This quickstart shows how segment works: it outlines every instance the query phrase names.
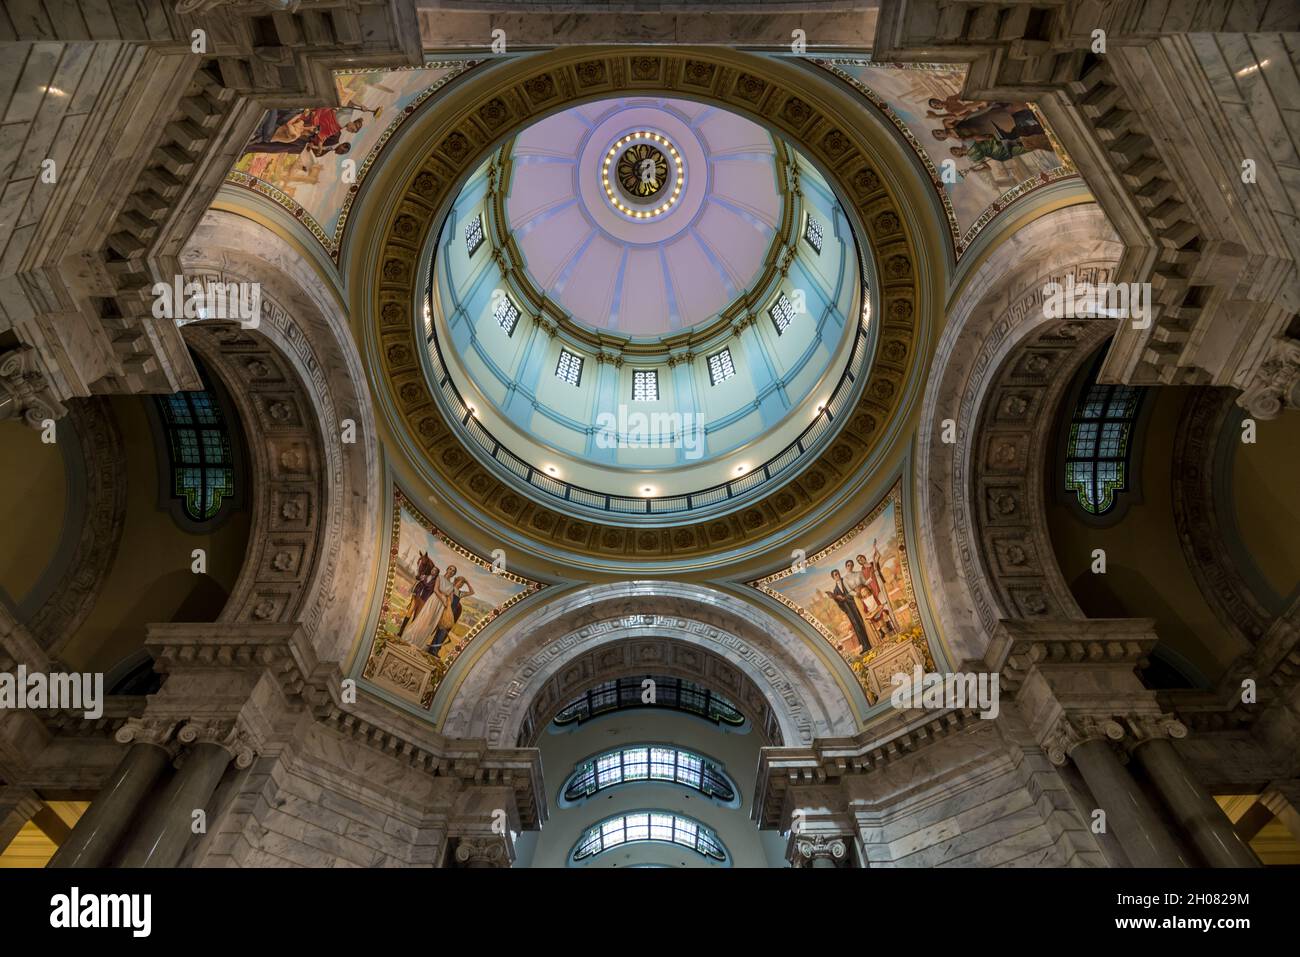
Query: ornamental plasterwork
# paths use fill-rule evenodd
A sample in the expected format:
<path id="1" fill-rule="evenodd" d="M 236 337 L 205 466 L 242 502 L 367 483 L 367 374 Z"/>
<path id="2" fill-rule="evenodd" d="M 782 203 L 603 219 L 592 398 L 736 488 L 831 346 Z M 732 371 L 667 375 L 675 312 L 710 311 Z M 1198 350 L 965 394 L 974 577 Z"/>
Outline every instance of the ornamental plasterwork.
<path id="1" fill-rule="evenodd" d="M 916 257 L 901 212 L 873 166 L 873 130 L 837 126 L 835 118 L 817 105 L 825 87 L 813 77 L 784 77 L 780 83 L 755 74 L 765 64 L 725 51 L 632 50 L 614 52 L 564 51 L 520 61 L 489 90 L 470 84 L 459 87 L 466 108 L 430 114 L 429 154 L 411 175 L 389 220 L 376 269 L 377 288 L 366 312 L 374 317 L 378 368 L 376 377 L 430 465 L 478 510 L 483 522 L 514 527 L 546 547 L 605 557 L 672 560 L 733 548 L 776 532 L 822 505 L 869 458 L 904 395 L 908 369 L 918 362 Z M 483 161 L 499 136 L 579 99 L 626 93 L 684 95 L 719 104 L 773 127 L 800 144 L 838 186 L 842 201 L 865 227 L 865 235 L 883 268 L 877 284 L 880 303 L 878 350 L 857 406 L 847 413 L 843 429 L 820 456 L 782 488 L 731 514 L 676 527 L 634 528 L 574 518 L 518 494 L 480 464 L 441 415 L 424 376 L 413 314 L 420 253 L 461 177 Z"/>

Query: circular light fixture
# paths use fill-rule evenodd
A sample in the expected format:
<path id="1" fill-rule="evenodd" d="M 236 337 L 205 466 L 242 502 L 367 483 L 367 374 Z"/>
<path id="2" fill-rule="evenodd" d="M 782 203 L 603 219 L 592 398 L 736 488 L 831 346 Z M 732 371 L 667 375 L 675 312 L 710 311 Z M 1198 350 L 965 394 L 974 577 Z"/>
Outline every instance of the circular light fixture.
<path id="1" fill-rule="evenodd" d="M 636 220 L 654 219 L 667 213 L 676 205 L 683 191 L 685 179 L 684 157 L 666 137 L 648 130 L 640 130 L 622 137 L 610 146 L 604 157 L 601 174 L 603 188 L 610 203 L 623 215 Z M 650 209 L 637 207 L 650 202 L 658 202 Z"/>
<path id="2" fill-rule="evenodd" d="M 644 486 L 641 490 L 641 494 L 645 496 L 649 496 L 653 494 L 653 487 L 649 486 Z"/>
<path id="3" fill-rule="evenodd" d="M 747 465 L 741 464 L 736 467 L 736 474 L 744 474 L 747 470 Z"/>

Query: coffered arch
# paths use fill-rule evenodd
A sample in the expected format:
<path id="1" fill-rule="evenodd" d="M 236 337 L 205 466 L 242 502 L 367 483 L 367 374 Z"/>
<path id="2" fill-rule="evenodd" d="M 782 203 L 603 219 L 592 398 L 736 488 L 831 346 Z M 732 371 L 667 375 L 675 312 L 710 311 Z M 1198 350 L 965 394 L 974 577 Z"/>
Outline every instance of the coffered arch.
<path id="1" fill-rule="evenodd" d="M 1079 616 L 1078 609 L 1057 567 L 1047 533 L 1041 492 L 1045 445 L 1051 438 L 1051 419 L 1072 372 L 1115 327 L 1110 320 L 1046 320 L 1042 306 L 1043 286 L 1071 275 L 1096 282 L 1108 278 L 1119 263 L 1122 248 L 1099 208 L 1090 204 L 1054 210 L 1012 234 L 970 273 L 948 309 L 948 321 L 931 370 L 917 438 L 916 490 L 919 514 L 927 516 L 920 529 L 919 563 L 933 612 L 958 662 L 982 657 L 994 624 L 1003 617 Z"/>
<path id="2" fill-rule="evenodd" d="M 499 537 L 503 528 L 533 554 L 562 555 L 592 566 L 681 567 L 822 525 L 889 455 L 901 455 L 906 416 L 921 392 L 918 371 L 929 348 L 929 301 L 944 259 L 926 219 L 935 216 L 914 169 L 898 160 L 898 144 L 849 95 L 813 71 L 751 55 L 715 50 L 583 48 L 533 56 L 467 78 L 434 109 L 413 120 L 382 160 L 386 169 L 369 179 L 357 203 L 367 212 L 348 241 L 357 254 L 347 281 L 381 409 L 401 434 L 401 444 L 420 460 L 416 466 L 437 489 L 465 503 L 481 529 Z M 464 447 L 439 410 L 421 367 L 416 325 L 417 277 L 430 237 L 464 181 L 494 148 L 523 126 L 568 106 L 610 95 L 679 96 L 720 105 L 792 138 L 827 178 L 874 256 L 879 304 L 877 353 L 856 405 L 846 412 L 838 436 L 802 471 L 747 506 L 705 521 L 638 528 L 575 515 L 513 491 Z"/>
<path id="3" fill-rule="evenodd" d="M 477 654 L 461 658 L 449 673 L 432 705 L 444 735 L 484 739 L 499 747 L 513 744 L 539 711 L 572 689 L 576 694 L 587 681 L 665 668 L 723 679 L 723 693 L 737 694 L 749 683 L 762 692 L 785 744 L 810 743 L 813 738 L 857 733 L 857 715 L 866 710 L 861 690 L 842 683 L 809 643 L 776 618 L 737 597 L 710 588 L 678 582 L 636 581 L 580 588 L 563 593 L 526 616 L 479 636 Z M 579 667 L 569 678 L 563 674 L 575 661 L 589 660 L 590 676 Z M 616 646 L 627 643 L 630 653 Z"/>
<path id="4" fill-rule="evenodd" d="M 245 567 L 221 619 L 227 621 L 300 622 L 312 635 L 321 660 L 341 660 L 353 643 L 370 597 L 356 582 L 373 582 L 378 574 L 378 556 L 346 543 L 372 540 L 377 531 L 380 463 L 373 413 L 341 308 L 308 261 L 283 238 L 260 224 L 226 211 L 208 213 L 181 256 L 185 274 L 261 284 L 260 324 L 247 330 L 234 323 L 196 323 L 185 326 L 186 340 L 225 383 L 247 429 L 254 519 Z"/>

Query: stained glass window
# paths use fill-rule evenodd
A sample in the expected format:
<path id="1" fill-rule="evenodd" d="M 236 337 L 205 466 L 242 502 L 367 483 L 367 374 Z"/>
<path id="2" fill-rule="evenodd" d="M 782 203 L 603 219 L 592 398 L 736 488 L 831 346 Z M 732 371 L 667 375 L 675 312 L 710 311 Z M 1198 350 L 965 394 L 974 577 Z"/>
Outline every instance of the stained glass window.
<path id="1" fill-rule="evenodd" d="M 823 241 L 823 231 L 821 223 L 810 215 L 806 218 L 804 237 L 807 242 L 814 250 L 818 255 L 822 251 Z"/>
<path id="2" fill-rule="evenodd" d="M 709 356 L 708 361 L 711 384 L 715 385 L 735 375 L 735 369 L 731 354 L 728 348 L 724 348 L 719 352 Z"/>
<path id="3" fill-rule="evenodd" d="M 695 753 L 667 746 L 633 746 L 606 752 L 582 762 L 577 766 L 567 782 L 563 793 L 566 801 L 578 801 L 589 797 L 602 790 L 624 784 L 643 781 L 656 781 L 679 784 L 723 802 L 732 802 L 736 796 L 735 788 L 719 763 Z"/>
<path id="4" fill-rule="evenodd" d="M 519 310 L 507 295 L 502 294 L 495 297 L 493 308 L 493 317 L 506 333 L 508 337 L 512 336 L 520 316 Z"/>
<path id="5" fill-rule="evenodd" d="M 724 862 L 728 860 L 728 852 L 712 829 L 692 818 L 658 810 L 646 810 L 619 815 L 604 820 L 586 830 L 575 845 L 570 857 L 575 863 L 620 846 L 636 842 L 659 842 L 686 847 L 710 859 Z"/>
<path id="6" fill-rule="evenodd" d="M 476 216 L 466 224 L 464 234 L 468 255 L 472 257 L 484 240 L 484 233 L 481 214 Z"/>
<path id="7" fill-rule="evenodd" d="M 633 370 L 633 401 L 659 401 L 657 370 Z"/>
<path id="8" fill-rule="evenodd" d="M 556 369 L 556 376 L 574 386 L 578 386 L 580 382 L 583 361 L 581 357 L 562 348 L 560 354 Z"/>
<path id="9" fill-rule="evenodd" d="M 1076 495 L 1079 506 L 1092 515 L 1103 515 L 1115 505 L 1116 493 L 1128 489 L 1130 446 L 1133 428 L 1141 397 L 1141 390 L 1132 386 L 1099 384 L 1096 380 L 1101 361 L 1092 369 L 1070 423 L 1066 452 L 1065 473 L 1066 488 Z"/>
<path id="10" fill-rule="evenodd" d="M 793 305 L 784 293 L 779 293 L 776 301 L 769 310 L 769 314 L 775 326 L 778 335 L 783 334 L 793 320 L 795 313 Z"/>
<path id="11" fill-rule="evenodd" d="M 235 495 L 235 471 L 230 435 L 219 403 L 210 388 L 201 391 L 183 392 L 155 398 L 167 438 L 173 495 L 182 501 L 185 514 L 196 522 L 210 521 L 218 515 L 224 503 Z"/>
<path id="12" fill-rule="evenodd" d="M 745 717 L 732 702 L 725 697 L 689 680 L 659 675 L 627 677 L 599 683 L 560 710 L 553 719 L 556 725 L 581 723 L 602 714 L 623 709 L 650 707 L 660 707 L 687 712 L 717 723 L 737 727 L 744 726 Z M 648 689 L 653 689 L 653 697 L 647 701 Z"/>

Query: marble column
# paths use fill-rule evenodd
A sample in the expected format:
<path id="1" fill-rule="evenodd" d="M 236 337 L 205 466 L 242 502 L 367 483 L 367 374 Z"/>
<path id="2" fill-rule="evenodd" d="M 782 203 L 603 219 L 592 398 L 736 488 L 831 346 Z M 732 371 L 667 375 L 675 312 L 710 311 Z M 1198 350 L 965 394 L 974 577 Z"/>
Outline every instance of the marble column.
<path id="1" fill-rule="evenodd" d="M 1165 737 L 1155 737 L 1138 744 L 1132 752 L 1175 820 L 1209 867 L 1257 867 L 1261 864 L 1244 840 L 1238 834 L 1216 801 L 1192 775 L 1170 740 Z"/>
<path id="2" fill-rule="evenodd" d="M 1108 825 L 1112 828 L 1134 867 L 1187 867 L 1189 863 L 1162 819 L 1147 799 L 1132 776 L 1122 764 L 1108 740 L 1096 736 L 1082 741 L 1070 750 L 1069 755 L 1079 770 L 1093 797 L 1106 813 Z"/>
<path id="3" fill-rule="evenodd" d="M 42 802 L 34 792 L 25 788 L 13 786 L 2 786 L 0 790 L 0 854 L 4 851 L 23 827 L 41 808 Z"/>
<path id="4" fill-rule="evenodd" d="M 104 865 L 147 796 L 152 791 L 168 762 L 168 752 L 155 744 L 138 742 L 131 745 L 69 837 L 49 861 L 47 867 L 99 867 Z"/>
<path id="5" fill-rule="evenodd" d="M 124 867 L 175 867 L 193 835 L 192 826 L 195 810 L 205 810 L 232 759 L 231 753 L 221 745 L 200 741 L 191 746 L 180 769 L 169 783 L 156 805 L 126 848 L 120 863 Z"/>

